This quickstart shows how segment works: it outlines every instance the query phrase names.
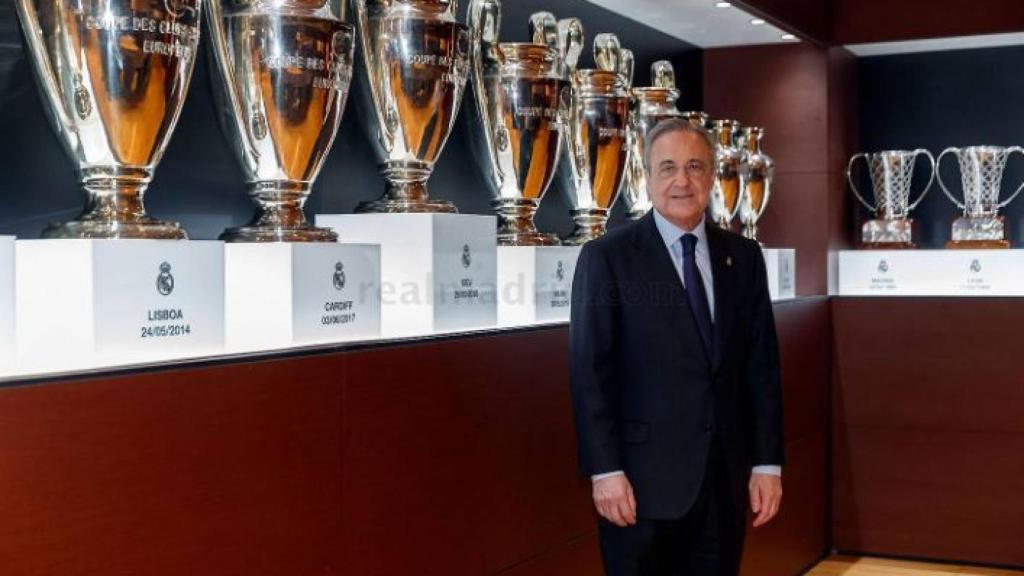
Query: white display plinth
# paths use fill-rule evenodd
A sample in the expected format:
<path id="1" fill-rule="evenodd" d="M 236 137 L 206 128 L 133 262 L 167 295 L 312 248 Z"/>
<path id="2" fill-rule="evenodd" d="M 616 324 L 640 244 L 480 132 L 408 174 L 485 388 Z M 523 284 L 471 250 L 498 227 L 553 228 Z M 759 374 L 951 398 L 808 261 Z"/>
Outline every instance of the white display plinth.
<path id="1" fill-rule="evenodd" d="M 5 373 L 12 369 L 15 351 L 15 333 L 14 286 L 15 270 L 15 238 L 11 236 L 0 236 L 0 373 Z"/>
<path id="2" fill-rule="evenodd" d="M 18 372 L 47 372 L 214 354 L 222 352 L 224 332 L 224 276 L 223 243 L 217 242 L 138 240 L 21 240 L 16 242 L 16 331 Z"/>
<path id="3" fill-rule="evenodd" d="M 769 293 L 772 301 L 795 298 L 795 277 L 796 273 L 795 258 L 795 249 L 763 249 L 763 253 L 767 271 Z"/>
<path id="4" fill-rule="evenodd" d="M 343 215 L 317 215 L 315 224 L 336 230 L 342 243 L 379 244 L 381 251 L 381 331 L 384 337 L 414 336 L 449 331 L 496 327 L 497 316 L 496 293 L 496 220 L 493 216 L 445 214 L 347 214 Z"/>
<path id="5" fill-rule="evenodd" d="M 231 243 L 225 245 L 225 347 L 230 353 L 299 345 L 375 338 L 380 335 L 380 248 L 374 245 L 344 245 L 333 243 Z"/>
<path id="6" fill-rule="evenodd" d="M 498 260 L 498 325 L 504 327 L 528 325 L 537 323 L 562 322 L 569 320 L 572 280 L 581 247 L 570 246 L 532 247 L 499 246 L 497 250 Z"/>
<path id="7" fill-rule="evenodd" d="M 839 255 L 839 295 L 846 296 L 1024 296 L 1024 250 L 863 250 L 859 251 L 842 251 Z"/>

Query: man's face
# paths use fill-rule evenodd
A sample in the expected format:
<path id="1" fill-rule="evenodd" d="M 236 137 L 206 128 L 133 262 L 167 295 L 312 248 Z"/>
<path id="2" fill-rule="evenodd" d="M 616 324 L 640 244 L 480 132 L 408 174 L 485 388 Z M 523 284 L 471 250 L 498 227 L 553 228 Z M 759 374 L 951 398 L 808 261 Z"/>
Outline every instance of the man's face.
<path id="1" fill-rule="evenodd" d="M 699 223 L 708 203 L 713 182 L 713 152 L 699 133 L 677 131 L 662 135 L 653 144 L 649 153 L 648 193 L 653 204 L 660 214 L 677 226 L 690 231 Z"/>

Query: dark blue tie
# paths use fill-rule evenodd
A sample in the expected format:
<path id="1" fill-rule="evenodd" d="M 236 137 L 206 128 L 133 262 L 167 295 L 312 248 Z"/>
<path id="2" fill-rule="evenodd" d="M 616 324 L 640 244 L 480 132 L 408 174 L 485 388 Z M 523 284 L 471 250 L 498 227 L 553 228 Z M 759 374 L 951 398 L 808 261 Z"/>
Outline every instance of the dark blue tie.
<path id="1" fill-rule="evenodd" d="M 697 266 L 695 256 L 695 249 L 698 238 L 693 234 L 687 233 L 681 237 L 683 252 L 683 275 L 689 304 L 702 339 L 709 354 L 712 352 L 712 341 L 713 327 L 706 290 L 700 273 Z"/>

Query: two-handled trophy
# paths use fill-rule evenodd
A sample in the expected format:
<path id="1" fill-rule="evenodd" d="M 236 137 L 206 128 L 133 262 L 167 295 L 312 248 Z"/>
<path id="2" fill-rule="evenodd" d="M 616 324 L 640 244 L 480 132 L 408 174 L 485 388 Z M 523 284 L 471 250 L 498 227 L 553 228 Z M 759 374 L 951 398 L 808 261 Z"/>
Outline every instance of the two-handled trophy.
<path id="1" fill-rule="evenodd" d="M 199 25 L 201 0 L 16 0 L 29 54 L 50 117 L 66 149 L 74 162 L 87 198 L 85 212 L 73 221 L 49 226 L 42 235 L 49 238 L 117 238 L 184 239 L 187 233 L 175 223 L 160 221 L 147 216 L 142 199 L 179 116 L 193 72 L 200 33 Z"/>
<path id="2" fill-rule="evenodd" d="M 219 79 L 214 79 L 223 113 L 222 123 L 245 170 L 250 195 L 260 207 L 254 221 L 243 227 L 229 229 L 220 237 L 227 242 L 329 242 L 338 240 L 335 232 L 313 226 L 306 219 L 302 209 L 336 135 L 349 90 L 355 34 L 352 26 L 344 22 L 344 4 L 337 0 L 283 0 L 276 2 L 240 2 L 236 0 L 208 0 L 208 17 Z"/>
<path id="3" fill-rule="evenodd" d="M 765 132 L 763 127 L 747 126 L 740 131 L 738 142 L 743 152 L 741 170 L 741 191 L 739 214 L 743 236 L 753 240 L 757 240 L 757 223 L 764 213 L 770 198 L 775 169 L 774 160 L 762 151 L 762 140 Z"/>
<path id="4" fill-rule="evenodd" d="M 602 235 L 605 231 L 609 212 L 617 198 L 624 174 L 628 152 L 628 136 L 630 106 L 629 81 L 632 76 L 633 54 L 621 48 L 616 36 L 612 34 L 599 34 L 594 41 L 594 55 L 597 68 L 576 70 L 572 75 L 570 98 L 565 136 L 571 183 L 565 187 L 575 227 L 573 231 L 563 242 L 568 245 L 581 245 Z"/>
<path id="5" fill-rule="evenodd" d="M 622 194 L 627 210 L 627 216 L 631 219 L 639 219 L 651 209 L 652 205 L 647 189 L 647 173 L 644 165 L 646 137 L 650 130 L 662 120 L 682 117 L 676 106 L 680 93 L 676 86 L 675 74 L 671 62 L 663 60 L 652 64 L 651 70 L 652 86 L 631 88 L 631 94 L 634 100 L 634 109 L 631 115 L 630 128 L 630 150 Z"/>
<path id="6" fill-rule="evenodd" d="M 716 143 L 715 154 L 715 163 L 716 167 L 710 201 L 710 209 L 713 221 L 721 228 L 729 230 L 740 208 L 741 188 L 740 176 L 743 157 L 743 153 L 735 144 L 736 137 L 741 127 L 738 121 L 720 119 L 712 121 L 712 135 Z"/>
<path id="7" fill-rule="evenodd" d="M 450 134 L 463 97 L 470 66 L 470 37 L 468 28 L 456 21 L 457 0 L 353 0 L 360 46 L 365 66 L 366 81 L 360 94 L 361 111 L 367 116 L 381 172 L 386 181 L 386 191 L 380 199 L 360 204 L 355 211 L 363 213 L 453 213 L 458 211 L 451 202 L 430 199 L 426 183 Z"/>
<path id="8" fill-rule="evenodd" d="M 567 69 L 574 69 L 583 45 L 582 27 L 577 19 L 556 20 L 552 14 L 545 12 L 533 14 L 530 19 L 532 42 L 498 42 L 501 17 L 501 0 L 472 0 L 469 9 L 469 21 L 472 38 L 472 82 L 476 96 L 476 118 L 471 122 L 473 150 L 485 174 L 498 218 L 497 240 L 500 246 L 543 246 L 560 244 L 556 235 L 537 232 L 533 217 L 555 174 L 561 150 L 561 124 L 568 95 Z"/>
<path id="9" fill-rule="evenodd" d="M 937 170 L 940 187 L 949 198 L 963 211 L 963 215 L 952 222 L 952 240 L 947 243 L 947 248 L 1009 248 L 1010 244 L 1004 219 L 998 211 L 1013 201 L 1024 188 L 1024 183 L 1012 194 L 1004 200 L 1000 200 L 1004 169 L 1009 158 L 1014 153 L 1024 154 L 1022 147 L 973 146 L 962 148 L 948 148 L 939 155 L 936 167 L 941 168 L 943 158 L 948 154 L 955 154 L 959 161 L 964 199 L 963 203 L 953 195 L 942 180 L 941 170 Z"/>
<path id="10" fill-rule="evenodd" d="M 850 159 L 847 169 L 847 178 L 853 194 L 866 208 L 875 214 L 875 218 L 864 223 L 862 227 L 862 243 L 864 247 L 888 249 L 913 248 L 913 220 L 908 216 L 927 194 L 934 180 L 936 163 L 931 153 L 923 148 L 911 151 L 899 150 L 884 151 L 872 154 L 858 153 Z M 859 159 L 864 159 L 868 167 L 874 191 L 875 204 L 868 203 L 857 187 L 852 175 L 854 164 Z M 917 157 L 922 155 L 930 161 L 931 173 L 927 185 L 915 201 L 910 201 L 912 180 Z"/>

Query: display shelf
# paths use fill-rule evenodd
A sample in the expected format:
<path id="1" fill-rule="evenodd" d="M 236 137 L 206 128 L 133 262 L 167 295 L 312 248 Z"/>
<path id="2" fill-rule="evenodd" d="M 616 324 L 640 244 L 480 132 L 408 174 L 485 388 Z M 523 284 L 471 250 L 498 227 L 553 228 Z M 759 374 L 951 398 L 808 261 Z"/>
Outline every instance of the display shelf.
<path id="1" fill-rule="evenodd" d="M 839 252 L 839 296 L 956 296 L 975 297 L 998 296 L 1024 296 L 1024 250 L 857 250 Z"/>

